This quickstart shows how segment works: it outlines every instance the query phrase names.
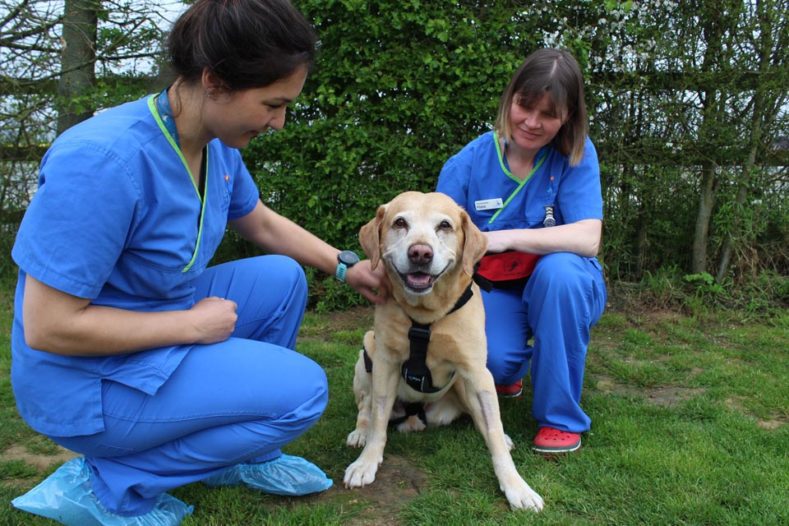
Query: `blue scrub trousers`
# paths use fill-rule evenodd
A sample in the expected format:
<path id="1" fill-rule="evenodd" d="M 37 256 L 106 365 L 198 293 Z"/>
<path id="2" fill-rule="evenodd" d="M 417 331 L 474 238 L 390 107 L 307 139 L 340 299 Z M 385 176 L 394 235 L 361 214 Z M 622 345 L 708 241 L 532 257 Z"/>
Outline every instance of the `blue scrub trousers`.
<path id="1" fill-rule="evenodd" d="M 50 437 L 56 442 L 71 450 L 84 454 L 91 469 L 94 490 L 100 502 L 111 512 L 122 515 L 137 515 L 149 512 L 162 492 L 203 479 L 235 464 L 271 460 L 281 455 L 280 448 L 297 438 L 317 421 L 325 409 L 328 398 L 327 378 L 319 364 L 293 350 L 307 301 L 307 284 L 302 268 L 292 259 L 281 256 L 262 256 L 210 267 L 199 279 L 195 301 L 211 295 L 226 298 L 238 303 L 238 318 L 235 331 L 230 339 L 216 344 L 194 346 L 171 376 L 153 397 L 113 381 L 104 381 L 102 390 L 105 431 L 94 435 L 77 437 Z"/>
<path id="2" fill-rule="evenodd" d="M 564 431 L 579 433 L 589 431 L 591 420 L 580 407 L 586 354 L 590 337 L 590 328 L 601 318 L 606 302 L 606 289 L 601 267 L 597 259 L 561 252 L 541 256 L 524 289 L 495 289 L 482 293 L 486 314 L 486 332 L 488 343 L 488 367 L 498 385 L 509 385 L 522 378 L 530 368 L 533 393 L 532 413 L 539 427 L 549 426 Z"/>

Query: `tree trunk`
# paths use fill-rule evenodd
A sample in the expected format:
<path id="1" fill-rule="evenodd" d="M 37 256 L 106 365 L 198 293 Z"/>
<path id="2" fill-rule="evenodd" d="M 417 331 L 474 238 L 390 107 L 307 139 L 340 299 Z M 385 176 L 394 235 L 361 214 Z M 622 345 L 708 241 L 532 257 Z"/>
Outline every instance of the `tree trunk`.
<path id="1" fill-rule="evenodd" d="M 735 215 L 731 229 L 724 242 L 716 276 L 716 280 L 720 282 L 725 278 L 729 271 L 733 254 L 742 237 L 742 226 L 741 211 L 746 202 L 755 165 L 758 150 L 761 144 L 765 121 L 769 121 L 770 117 L 766 108 L 770 106 L 766 100 L 768 91 L 764 73 L 770 68 L 770 58 L 774 43 L 773 38 L 774 30 L 771 17 L 774 7 L 771 2 L 757 2 L 759 26 L 759 84 L 755 90 L 750 128 L 749 147 L 748 155 L 744 162 L 742 169 L 742 175 L 739 181 L 734 211 Z"/>
<path id="2" fill-rule="evenodd" d="M 641 202 L 638 206 L 636 225 L 636 249 L 635 278 L 640 281 L 644 274 L 645 268 L 648 258 L 648 225 L 646 219 L 647 213 L 645 209 L 645 203 Z"/>
<path id="3" fill-rule="evenodd" d="M 61 61 L 61 75 L 58 86 L 59 95 L 57 133 L 59 134 L 75 124 L 92 116 L 95 110 L 95 103 L 87 94 L 95 85 L 95 71 L 98 13 L 101 3 L 97 0 L 66 0 L 63 24 L 63 47 Z"/>
<path id="4" fill-rule="evenodd" d="M 723 245 L 716 277 L 716 281 L 720 282 L 725 278 L 730 266 L 733 251 L 739 240 L 741 235 L 742 222 L 740 216 L 740 212 L 746 201 L 754 167 L 758 146 L 761 139 L 762 131 L 761 123 L 762 119 L 762 104 L 760 95 L 758 91 L 754 103 L 751 131 L 750 151 L 742 169 L 742 174 L 738 184 L 738 191 L 736 197 L 734 211 L 735 215 L 732 225 Z"/>
<path id="5" fill-rule="evenodd" d="M 704 160 L 701 167 L 701 179 L 699 187 L 699 207 L 697 212 L 692 251 L 691 272 L 696 274 L 706 272 L 710 225 L 716 198 L 718 184 L 715 162 Z M 703 73 L 710 73 L 720 69 L 723 60 L 722 45 L 722 38 L 724 30 L 724 17 L 719 14 L 720 7 L 717 2 L 705 1 L 703 5 L 703 11 L 706 16 L 703 21 L 703 34 L 706 47 L 701 68 Z M 706 151 L 714 146 L 717 140 L 718 128 L 723 109 L 723 96 L 718 93 L 715 86 L 702 91 L 702 120 L 699 131 L 699 151 Z M 710 153 L 709 158 L 714 158 Z"/>
<path id="6" fill-rule="evenodd" d="M 702 167 L 702 176 L 700 190 L 699 208 L 697 213 L 692 252 L 692 267 L 691 272 L 695 274 L 706 272 L 707 250 L 709 235 L 709 226 L 715 202 L 717 186 L 715 167 L 712 163 L 705 163 Z"/>

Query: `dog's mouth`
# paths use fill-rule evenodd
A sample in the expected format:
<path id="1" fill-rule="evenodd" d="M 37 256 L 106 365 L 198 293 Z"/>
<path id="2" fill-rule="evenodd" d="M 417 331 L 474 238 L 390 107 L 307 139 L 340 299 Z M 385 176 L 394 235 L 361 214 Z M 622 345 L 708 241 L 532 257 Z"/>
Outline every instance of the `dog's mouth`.
<path id="1" fill-rule="evenodd" d="M 411 273 L 400 273 L 401 278 L 406 287 L 415 292 L 424 292 L 430 289 L 433 285 L 437 277 L 428 273 L 422 272 L 413 272 Z"/>

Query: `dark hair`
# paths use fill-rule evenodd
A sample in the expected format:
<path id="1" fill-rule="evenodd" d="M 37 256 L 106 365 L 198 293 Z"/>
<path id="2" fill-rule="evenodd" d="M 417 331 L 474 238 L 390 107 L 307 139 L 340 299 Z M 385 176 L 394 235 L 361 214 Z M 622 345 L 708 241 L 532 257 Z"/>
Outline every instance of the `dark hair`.
<path id="1" fill-rule="evenodd" d="M 301 66 L 310 67 L 314 59 L 316 36 L 313 28 L 288 0 L 197 0 L 176 21 L 167 39 L 168 58 L 174 73 L 189 83 L 199 80 L 205 68 L 214 73 L 224 84 L 223 88 L 232 91 L 266 86 L 287 77 Z"/>
<path id="2" fill-rule="evenodd" d="M 572 54 L 565 50 L 549 48 L 543 48 L 530 54 L 514 75 L 501 97 L 495 128 L 499 134 L 508 139 L 511 135 L 510 122 L 510 111 L 513 100 L 517 95 L 519 106 L 529 107 L 539 101 L 547 93 L 552 101 L 555 113 L 566 120 L 555 137 L 553 143 L 562 154 L 569 156 L 571 165 L 577 165 L 582 159 L 588 127 L 584 96 L 583 77 L 579 66 Z"/>

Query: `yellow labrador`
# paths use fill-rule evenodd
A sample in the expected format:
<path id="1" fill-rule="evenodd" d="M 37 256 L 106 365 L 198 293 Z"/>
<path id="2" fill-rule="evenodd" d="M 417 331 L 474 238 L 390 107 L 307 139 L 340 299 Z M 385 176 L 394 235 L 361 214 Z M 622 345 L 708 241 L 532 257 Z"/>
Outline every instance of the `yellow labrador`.
<path id="1" fill-rule="evenodd" d="M 519 475 L 510 454 L 512 443 L 504 433 L 493 378 L 486 366 L 486 343 L 483 305 L 478 287 L 472 280 L 475 265 L 486 251 L 486 239 L 469 217 L 450 197 L 437 193 L 404 192 L 377 209 L 376 217 L 360 229 L 360 242 L 374 269 L 382 261 L 391 287 L 391 296 L 386 303 L 375 307 L 374 330 L 365 335 L 364 346 L 356 365 L 353 387 L 359 411 L 355 430 L 348 435 L 346 444 L 356 447 L 365 446 L 359 458 L 346 469 L 344 479 L 347 488 L 361 487 L 374 482 L 378 466 L 382 463 L 388 425 L 396 400 L 405 403 L 407 413 L 398 427 L 403 431 L 424 429 L 425 425 L 446 425 L 463 413 L 469 413 L 486 442 L 500 486 L 512 508 L 540 511 L 544 502 Z M 415 404 L 425 403 L 421 411 Z"/>

